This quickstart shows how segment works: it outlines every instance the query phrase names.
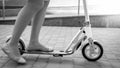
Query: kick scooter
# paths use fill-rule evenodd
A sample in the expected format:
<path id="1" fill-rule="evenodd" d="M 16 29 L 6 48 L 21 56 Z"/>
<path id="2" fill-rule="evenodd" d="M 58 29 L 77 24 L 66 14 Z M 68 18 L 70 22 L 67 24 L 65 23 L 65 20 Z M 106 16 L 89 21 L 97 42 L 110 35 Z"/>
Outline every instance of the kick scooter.
<path id="1" fill-rule="evenodd" d="M 69 45 L 67 46 L 65 50 L 61 51 L 55 50 L 52 52 L 35 51 L 27 51 L 26 47 L 25 46 L 24 39 L 23 41 L 22 36 L 19 40 L 19 43 L 18 44 L 20 53 L 21 53 L 22 56 L 24 53 L 29 54 L 40 54 L 49 55 L 53 55 L 55 57 L 62 57 L 66 55 L 70 55 L 72 54 L 79 49 L 83 52 L 82 53 L 83 57 L 89 61 L 96 61 L 102 57 L 103 53 L 103 48 L 101 44 L 95 40 L 93 40 L 92 32 L 91 30 L 91 26 L 88 13 L 87 8 L 86 0 L 83 0 L 83 5 L 85 17 L 85 21 L 82 25 L 82 27 L 80 27 L 80 30 L 78 32 L 71 41 Z M 10 40 L 11 36 L 9 36 L 6 41 L 6 43 Z"/>

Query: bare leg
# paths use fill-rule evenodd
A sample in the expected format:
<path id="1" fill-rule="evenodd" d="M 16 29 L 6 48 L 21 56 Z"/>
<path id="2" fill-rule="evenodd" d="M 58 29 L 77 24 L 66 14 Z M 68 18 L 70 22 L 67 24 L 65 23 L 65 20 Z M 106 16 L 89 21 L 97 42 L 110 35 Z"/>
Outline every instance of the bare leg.
<path id="1" fill-rule="evenodd" d="M 22 8 L 18 15 L 18 17 L 15 23 L 15 26 L 13 32 L 12 37 L 9 43 L 4 47 L 3 46 L 3 51 L 12 59 L 18 62 L 19 62 L 19 57 L 21 57 L 20 53 L 19 52 L 18 47 L 17 47 L 19 39 L 22 33 L 27 25 L 30 21 L 33 16 L 41 9 L 42 9 L 42 8 L 44 4 L 44 0 L 28 0 L 27 4 Z M 14 58 L 18 57 L 17 58 L 17 59 Z"/>
<path id="2" fill-rule="evenodd" d="M 40 5 L 36 5 L 36 3 L 38 0 L 34 0 L 36 1 L 35 3 L 33 0 L 29 0 L 28 2 L 20 12 L 19 11 L 18 17 L 15 23 L 15 26 L 13 31 L 12 38 L 10 44 L 15 45 L 15 47 L 18 42 L 19 38 L 27 25 L 30 21 L 34 14 L 38 12 L 43 6 L 44 3 L 43 0 L 39 0 L 39 2 L 38 4 L 42 4 Z"/>
<path id="3" fill-rule="evenodd" d="M 33 20 L 32 26 L 32 30 L 29 44 L 28 49 L 29 50 L 38 50 L 47 51 L 51 51 L 51 49 L 47 48 L 41 44 L 39 42 L 39 36 L 40 30 L 44 22 L 44 19 L 47 7 L 49 3 L 49 1 L 44 1 L 44 7 L 38 12 L 37 13 L 34 17 Z"/>

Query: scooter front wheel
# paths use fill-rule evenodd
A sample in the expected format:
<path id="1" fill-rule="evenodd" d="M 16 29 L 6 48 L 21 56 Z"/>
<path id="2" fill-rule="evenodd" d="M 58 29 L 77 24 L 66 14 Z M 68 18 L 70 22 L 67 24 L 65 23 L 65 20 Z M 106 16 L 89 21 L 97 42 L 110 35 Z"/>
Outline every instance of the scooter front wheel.
<path id="1" fill-rule="evenodd" d="M 90 49 L 91 47 L 89 44 L 89 43 L 84 46 L 82 50 L 82 53 L 83 57 L 89 61 L 96 61 L 102 57 L 103 53 L 103 48 L 101 44 L 96 41 L 93 41 L 92 50 Z"/>
<path id="2" fill-rule="evenodd" d="M 21 55 L 23 55 L 23 54 L 25 50 L 25 44 L 22 38 L 20 38 L 18 44 L 18 48 L 19 50 Z M 12 36 L 8 36 L 6 42 L 7 43 L 10 41 L 11 37 Z"/>

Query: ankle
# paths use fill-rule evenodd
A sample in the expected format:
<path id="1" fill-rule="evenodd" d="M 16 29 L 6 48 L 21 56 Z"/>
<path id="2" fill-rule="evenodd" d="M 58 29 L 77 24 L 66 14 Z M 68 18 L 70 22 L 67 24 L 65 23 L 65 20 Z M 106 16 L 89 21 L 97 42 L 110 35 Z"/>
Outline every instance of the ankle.
<path id="1" fill-rule="evenodd" d="M 15 43 L 6 43 L 10 46 L 17 46 L 19 44 Z"/>
<path id="2" fill-rule="evenodd" d="M 35 44 L 40 42 L 37 40 L 30 40 L 29 44 Z"/>
<path id="3" fill-rule="evenodd" d="M 14 42 L 10 40 L 9 42 L 8 40 L 7 44 L 10 46 L 14 46 L 18 45 L 18 43 L 14 41 Z"/>

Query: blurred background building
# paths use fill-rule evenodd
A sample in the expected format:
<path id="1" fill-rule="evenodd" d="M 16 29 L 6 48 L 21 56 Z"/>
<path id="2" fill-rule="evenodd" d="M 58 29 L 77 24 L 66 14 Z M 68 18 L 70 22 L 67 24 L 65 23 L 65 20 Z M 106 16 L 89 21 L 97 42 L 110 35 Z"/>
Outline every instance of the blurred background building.
<path id="1" fill-rule="evenodd" d="M 88 7 L 89 13 L 90 14 L 92 23 L 95 23 L 92 25 L 99 26 L 101 25 L 103 27 L 120 27 L 120 23 L 119 25 L 120 19 L 120 7 L 119 0 L 87 0 Z M 83 11 L 82 0 L 55 0 L 51 0 L 48 8 L 46 14 L 47 17 L 63 17 L 78 16 L 78 13 L 80 13 L 81 18 L 83 15 Z M 17 15 L 19 11 L 23 6 L 26 2 L 28 0 L 5 0 L 5 14 L 3 14 L 7 17 L 10 17 L 17 16 Z M 3 15 L 2 4 L 2 0 L 0 0 L 0 17 L 4 16 Z M 80 12 L 79 12 L 78 8 L 79 2 L 80 1 Z M 71 25 L 73 25 L 72 23 Z M 62 21 L 63 23 L 63 20 Z"/>

